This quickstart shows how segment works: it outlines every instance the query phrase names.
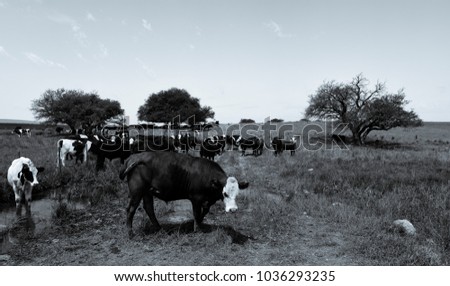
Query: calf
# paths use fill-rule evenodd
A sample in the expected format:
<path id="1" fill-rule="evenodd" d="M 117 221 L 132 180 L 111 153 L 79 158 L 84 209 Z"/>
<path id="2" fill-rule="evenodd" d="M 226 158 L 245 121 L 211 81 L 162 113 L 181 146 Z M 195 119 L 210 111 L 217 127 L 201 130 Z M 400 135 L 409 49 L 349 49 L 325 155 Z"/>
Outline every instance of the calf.
<path id="1" fill-rule="evenodd" d="M 83 162 L 87 162 L 87 153 L 91 146 L 91 141 L 84 139 L 60 139 L 57 143 L 57 167 L 61 166 L 59 165 L 65 166 L 65 160 L 70 156 L 74 156 L 76 159 L 76 163 L 79 161 Z"/>
<path id="2" fill-rule="evenodd" d="M 166 202 L 176 200 L 187 199 L 191 201 L 194 215 L 194 231 L 199 227 L 210 208 L 217 200 L 223 200 L 225 205 L 225 212 L 235 212 L 238 208 L 236 201 L 239 190 L 248 187 L 248 183 L 238 183 L 237 178 L 227 176 L 223 170 L 217 163 L 204 159 L 171 152 L 146 152 L 132 155 L 121 169 L 119 175 L 120 179 L 127 178 L 130 200 L 127 209 L 127 227 L 130 238 L 132 234 L 132 223 L 134 214 L 143 198 L 144 208 L 154 227 L 161 228 L 154 213 L 153 196 Z"/>
<path id="3" fill-rule="evenodd" d="M 15 197 L 16 209 L 17 216 L 21 214 L 22 202 L 23 200 L 25 202 L 27 214 L 31 213 L 32 190 L 34 186 L 38 184 L 37 173 L 44 171 L 43 167 L 36 168 L 33 162 L 29 158 L 21 157 L 14 160 L 8 170 L 7 178 L 9 183 L 13 189 Z"/>

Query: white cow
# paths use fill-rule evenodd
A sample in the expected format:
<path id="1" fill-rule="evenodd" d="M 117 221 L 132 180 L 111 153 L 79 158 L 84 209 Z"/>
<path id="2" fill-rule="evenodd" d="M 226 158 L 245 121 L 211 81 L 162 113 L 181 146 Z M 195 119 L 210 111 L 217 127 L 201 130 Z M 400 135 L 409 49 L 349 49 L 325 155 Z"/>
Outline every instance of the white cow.
<path id="1" fill-rule="evenodd" d="M 16 209 L 17 214 L 21 215 L 22 200 L 25 201 L 27 213 L 30 213 L 31 209 L 32 190 L 34 186 L 38 184 L 37 175 L 38 173 L 43 171 L 45 169 L 42 167 L 36 168 L 33 162 L 29 158 L 21 157 L 14 160 L 8 170 L 7 178 L 9 183 L 13 189 L 15 195 Z"/>
<path id="2" fill-rule="evenodd" d="M 83 140 L 71 139 L 62 139 L 58 140 L 57 145 L 57 167 L 59 167 L 60 161 L 63 168 L 65 165 L 66 156 L 69 155 L 76 157 L 76 163 L 79 159 L 83 163 L 87 163 L 87 154 L 91 146 L 92 142 L 83 138 Z"/>

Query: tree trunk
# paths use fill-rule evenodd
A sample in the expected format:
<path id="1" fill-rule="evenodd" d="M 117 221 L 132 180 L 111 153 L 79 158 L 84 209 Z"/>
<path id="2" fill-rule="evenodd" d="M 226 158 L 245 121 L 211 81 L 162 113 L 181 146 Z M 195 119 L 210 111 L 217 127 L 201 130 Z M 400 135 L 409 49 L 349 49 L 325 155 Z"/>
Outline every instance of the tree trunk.
<path id="1" fill-rule="evenodd" d="M 363 145 L 363 142 L 361 136 L 360 131 L 352 129 L 351 130 L 352 134 L 352 138 L 353 142 L 355 145 L 359 145 L 359 146 Z"/>

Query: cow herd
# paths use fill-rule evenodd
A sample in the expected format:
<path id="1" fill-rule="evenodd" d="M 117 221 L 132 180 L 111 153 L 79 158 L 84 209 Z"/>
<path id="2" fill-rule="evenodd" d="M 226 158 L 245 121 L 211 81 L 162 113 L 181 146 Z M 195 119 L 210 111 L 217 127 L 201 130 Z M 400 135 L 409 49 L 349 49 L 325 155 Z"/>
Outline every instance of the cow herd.
<path id="1" fill-rule="evenodd" d="M 250 155 L 259 156 L 263 153 L 264 147 L 270 148 L 263 139 L 256 136 L 251 136 L 247 138 L 237 135 L 211 136 L 202 140 L 197 132 L 169 136 L 147 136 L 139 135 L 135 137 L 121 136 L 106 138 L 95 135 L 86 136 L 82 134 L 57 140 L 56 145 L 56 166 L 60 169 L 66 166 L 66 160 L 75 159 L 75 164 L 79 162 L 86 163 L 88 159 L 88 153 L 96 154 L 96 171 L 103 170 L 105 159 L 113 160 L 119 158 L 122 164 L 119 178 L 127 180 L 130 197 L 127 209 L 127 227 L 129 235 L 132 236 L 132 223 L 135 212 L 142 200 L 144 208 L 152 223 L 156 227 L 160 227 L 154 212 L 153 197 L 166 201 L 185 199 L 190 200 L 193 208 L 194 222 L 194 229 L 201 227 L 202 220 L 216 201 L 221 200 L 225 203 L 225 212 L 233 212 L 237 210 L 236 197 L 241 189 L 248 187 L 248 183 L 239 181 L 233 177 L 228 177 L 218 163 L 214 162 L 215 157 L 222 154 L 227 150 L 240 150 L 241 156 Z M 29 158 L 22 157 L 13 161 L 8 170 L 8 181 L 14 191 L 17 215 L 20 215 L 22 202 L 25 202 L 27 213 L 30 213 L 31 195 L 33 186 L 38 184 L 37 174 L 44 168 L 37 168 Z M 295 139 L 283 139 L 276 137 L 270 141 L 276 157 L 286 150 L 294 154 L 297 147 Z M 187 154 L 199 149 L 199 156 L 194 156 Z M 26 133 L 20 131 L 19 137 Z"/>

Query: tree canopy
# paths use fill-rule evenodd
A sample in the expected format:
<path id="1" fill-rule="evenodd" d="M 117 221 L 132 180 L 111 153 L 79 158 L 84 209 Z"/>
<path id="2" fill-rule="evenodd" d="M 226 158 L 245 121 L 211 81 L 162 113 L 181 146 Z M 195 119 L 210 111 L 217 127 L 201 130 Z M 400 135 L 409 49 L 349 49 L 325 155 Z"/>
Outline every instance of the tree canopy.
<path id="1" fill-rule="evenodd" d="M 386 87 L 384 83 L 377 83 L 371 91 L 368 87 L 369 82 L 362 74 L 358 74 L 350 83 L 337 83 L 333 81 L 326 82 L 319 87 L 315 94 L 310 96 L 309 105 L 306 110 L 305 114 L 307 118 L 330 119 L 347 125 L 352 134 L 354 143 L 361 145 L 365 143 L 366 138 L 369 133 L 374 130 L 387 130 L 396 127 L 421 126 L 422 122 L 414 111 L 407 111 L 403 108 L 409 103 L 405 98 L 405 94 L 403 89 L 395 93 L 390 93 L 386 91 Z"/>
<path id="2" fill-rule="evenodd" d="M 179 123 L 187 121 L 192 125 L 198 122 L 202 122 L 209 118 L 213 118 L 215 114 L 210 106 L 201 106 L 199 98 L 192 97 L 185 89 L 171 88 L 171 89 L 158 92 L 150 95 L 142 106 L 139 107 L 138 112 L 138 119 L 142 121 L 173 123 Z"/>
<path id="3" fill-rule="evenodd" d="M 95 92 L 91 93 L 86 93 L 80 90 L 66 90 L 62 88 L 55 90 L 48 90 L 43 93 L 40 98 L 32 102 L 31 110 L 36 118 L 40 120 L 45 120 L 46 122 L 55 124 L 60 122 L 65 123 L 74 131 L 81 126 L 85 128 L 91 128 L 103 123 L 107 120 L 123 115 L 124 111 L 118 101 L 107 99 L 102 99 Z"/>

